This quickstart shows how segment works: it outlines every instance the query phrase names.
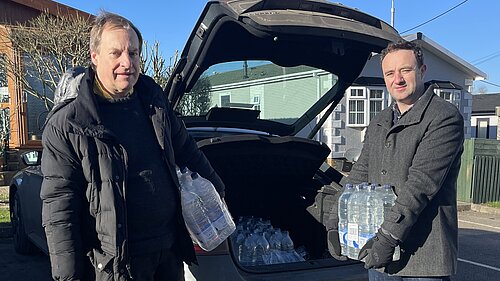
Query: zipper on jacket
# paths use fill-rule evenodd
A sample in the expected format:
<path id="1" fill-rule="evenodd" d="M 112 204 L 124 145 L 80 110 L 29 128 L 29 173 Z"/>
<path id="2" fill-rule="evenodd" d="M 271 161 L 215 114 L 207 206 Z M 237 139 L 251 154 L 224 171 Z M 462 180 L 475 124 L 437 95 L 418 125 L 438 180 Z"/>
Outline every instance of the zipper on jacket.
<path id="1" fill-rule="evenodd" d="M 128 219 L 127 208 L 126 189 L 128 174 L 128 170 L 127 165 L 128 161 L 128 157 L 127 153 L 125 149 L 122 145 L 118 143 L 121 151 L 122 157 L 122 166 L 123 166 L 122 193 L 124 208 L 124 221 L 123 225 L 125 233 L 125 239 L 123 239 L 125 245 L 124 250 L 123 257 L 125 261 L 125 266 L 129 277 L 131 278 L 132 275 L 130 269 L 130 260 L 128 246 Z"/>

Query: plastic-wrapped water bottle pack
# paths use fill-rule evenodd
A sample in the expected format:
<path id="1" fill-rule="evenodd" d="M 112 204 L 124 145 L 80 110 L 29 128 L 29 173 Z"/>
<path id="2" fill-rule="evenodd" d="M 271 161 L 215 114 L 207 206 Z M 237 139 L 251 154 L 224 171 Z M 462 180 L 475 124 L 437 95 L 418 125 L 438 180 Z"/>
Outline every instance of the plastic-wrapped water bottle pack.
<path id="1" fill-rule="evenodd" d="M 261 218 L 247 217 L 240 217 L 236 224 L 236 230 L 231 236 L 231 240 L 233 247 L 234 254 L 238 259 L 241 265 L 246 266 L 258 266 L 285 263 L 301 262 L 305 260 L 304 257 L 307 253 L 303 247 L 299 247 L 297 252 L 288 231 L 273 227 L 269 220 L 265 220 Z"/>
<path id="2" fill-rule="evenodd" d="M 180 185 L 182 212 L 187 228 L 193 241 L 206 251 L 210 251 L 214 249 L 219 245 L 233 233 L 236 227 L 225 203 L 220 197 L 211 182 L 186 168 L 176 170 Z"/>
<path id="3" fill-rule="evenodd" d="M 357 259 L 360 249 L 365 245 L 367 241 L 373 237 L 383 222 L 385 213 L 386 215 L 394 204 L 396 197 L 390 185 L 386 185 L 380 186 L 376 184 L 361 183 L 356 185 L 346 184 L 343 192 L 339 198 L 338 211 L 339 224 L 338 225 L 339 238 L 341 246 L 342 255 L 347 256 L 352 259 Z M 399 246 L 394 253 L 393 260 L 399 260 Z"/>

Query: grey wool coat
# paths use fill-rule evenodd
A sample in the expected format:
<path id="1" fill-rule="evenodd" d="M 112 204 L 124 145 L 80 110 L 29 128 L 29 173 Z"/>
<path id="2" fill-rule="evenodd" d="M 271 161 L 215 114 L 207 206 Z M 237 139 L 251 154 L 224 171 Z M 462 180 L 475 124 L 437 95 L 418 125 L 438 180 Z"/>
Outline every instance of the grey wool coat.
<path id="1" fill-rule="evenodd" d="M 390 212 L 386 214 L 382 226 L 401 241 L 401 259 L 397 262 L 393 262 L 384 269 L 387 273 L 402 276 L 449 276 L 456 273 L 458 232 L 456 190 L 456 185 L 464 139 L 463 117 L 455 106 L 434 94 L 431 85 L 409 111 L 393 126 L 393 107 L 386 108 L 372 120 L 367 130 L 361 154 L 348 177 L 343 179 L 342 183 L 357 183 L 366 182 L 392 185 L 397 196 L 395 203 Z"/>

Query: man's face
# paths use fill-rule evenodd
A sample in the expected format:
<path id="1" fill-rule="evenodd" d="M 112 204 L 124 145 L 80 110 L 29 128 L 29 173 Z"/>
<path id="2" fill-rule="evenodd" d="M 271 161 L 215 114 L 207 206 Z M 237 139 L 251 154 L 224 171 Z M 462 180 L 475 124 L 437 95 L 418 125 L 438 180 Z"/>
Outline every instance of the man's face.
<path id="1" fill-rule="evenodd" d="M 398 106 L 408 106 L 414 103 L 422 95 L 424 88 L 423 78 L 426 68 L 425 64 L 419 67 L 415 56 L 412 50 L 397 50 L 387 54 L 382 62 L 382 69 L 386 86 L 391 96 L 398 104 Z"/>
<path id="2" fill-rule="evenodd" d="M 140 70 L 139 41 L 135 32 L 131 29 L 128 30 L 120 28 L 105 27 L 102 33 L 101 39 L 98 51 L 91 51 L 91 58 L 96 70 L 97 76 L 106 90 L 113 95 L 119 96 L 127 94 L 134 86 L 138 79 Z"/>

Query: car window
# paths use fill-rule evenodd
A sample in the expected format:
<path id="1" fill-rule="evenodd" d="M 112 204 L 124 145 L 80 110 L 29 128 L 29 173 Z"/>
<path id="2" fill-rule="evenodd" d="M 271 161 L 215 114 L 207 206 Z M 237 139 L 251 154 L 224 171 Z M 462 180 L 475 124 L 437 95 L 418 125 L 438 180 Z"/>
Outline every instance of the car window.
<path id="1" fill-rule="evenodd" d="M 207 69 L 200 77 L 190 92 L 184 95 L 176 109 L 184 116 L 204 116 L 212 107 L 223 107 L 236 108 L 260 111 L 259 118 L 287 124 L 292 124 L 300 117 L 330 89 L 337 83 L 337 76 L 323 70 L 307 66 L 282 67 L 267 61 L 238 61 L 218 64 Z"/>

